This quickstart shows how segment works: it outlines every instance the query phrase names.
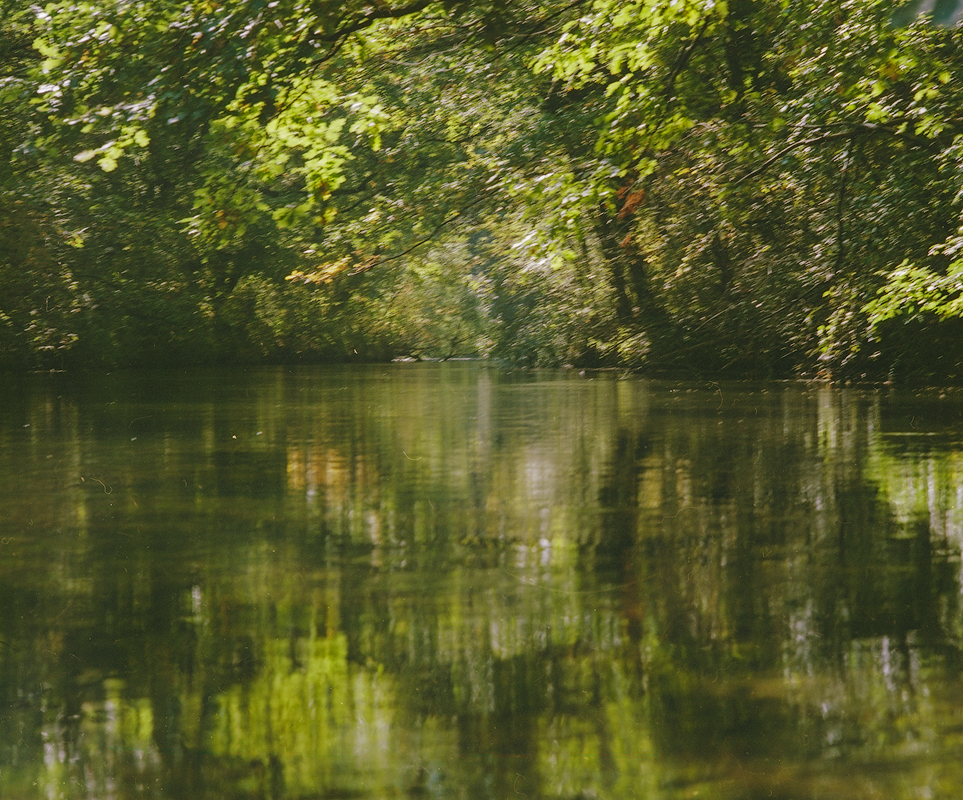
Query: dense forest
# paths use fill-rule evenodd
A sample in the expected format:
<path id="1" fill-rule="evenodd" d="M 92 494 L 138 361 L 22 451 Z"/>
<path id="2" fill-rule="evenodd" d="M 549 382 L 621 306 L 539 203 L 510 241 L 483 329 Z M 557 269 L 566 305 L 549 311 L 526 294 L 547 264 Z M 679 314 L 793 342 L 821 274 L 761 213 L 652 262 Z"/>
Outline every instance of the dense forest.
<path id="1" fill-rule="evenodd" d="M 0 366 L 15 369 L 481 356 L 522 364 L 613 366 L 717 376 L 819 376 L 837 379 L 946 383 L 963 379 L 963 39 L 954 3 L 937 3 L 937 14 L 875 0 L 800 3 L 787 0 L 121 0 L 66 0 L 28 6 L 24 0 L 0 0 Z"/>

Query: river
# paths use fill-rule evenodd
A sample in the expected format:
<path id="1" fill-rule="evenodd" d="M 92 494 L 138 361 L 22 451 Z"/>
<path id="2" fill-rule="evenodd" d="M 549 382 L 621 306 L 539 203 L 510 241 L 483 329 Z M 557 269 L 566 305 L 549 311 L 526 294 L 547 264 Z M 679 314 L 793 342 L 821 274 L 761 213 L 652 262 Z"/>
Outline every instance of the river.
<path id="1" fill-rule="evenodd" d="M 810 383 L 663 382 L 605 372 L 511 371 L 479 362 L 29 376 L 10 381 L 0 403 L 0 796 L 15 800 L 289 798 L 379 800 L 386 798 L 683 800 L 953 798 L 963 797 L 963 393 L 834 388 Z"/>

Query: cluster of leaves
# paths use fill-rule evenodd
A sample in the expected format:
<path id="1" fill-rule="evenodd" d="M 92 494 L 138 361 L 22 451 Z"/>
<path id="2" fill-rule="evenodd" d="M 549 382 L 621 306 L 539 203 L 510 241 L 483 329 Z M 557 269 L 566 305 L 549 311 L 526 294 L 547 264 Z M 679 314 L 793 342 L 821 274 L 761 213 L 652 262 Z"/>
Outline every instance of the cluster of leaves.
<path id="1" fill-rule="evenodd" d="M 961 99 L 960 30 L 932 25 L 918 7 L 903 13 L 888 1 L 800 4 L 777 0 L 521 0 L 312 3 L 305 0 L 115 0 L 6 10 L 0 65 L 0 141 L 9 165 L 0 177 L 3 236 L 19 242 L 1 266 L 4 288 L 21 290 L 1 308 L 6 361 L 44 365 L 68 361 L 127 363 L 185 360 L 490 355 L 531 363 L 619 364 L 737 374 L 910 375 L 899 365 L 916 364 L 915 379 L 947 379 L 963 371 L 958 359 L 926 365 L 912 351 L 951 336 L 960 315 Z"/>
<path id="2" fill-rule="evenodd" d="M 960 30 L 933 27 L 925 17 L 904 28 L 893 26 L 890 3 L 798 4 L 741 0 L 718 3 L 655 4 L 641 1 L 629 4 L 591 3 L 592 12 L 574 20 L 539 61 L 578 103 L 587 85 L 606 98 L 597 114 L 595 148 L 581 152 L 574 186 L 588 184 L 616 219 L 607 226 L 619 246 L 609 248 L 608 262 L 624 266 L 612 283 L 626 288 L 626 316 L 640 324 L 652 346 L 648 360 L 671 366 L 754 374 L 829 371 L 840 377 L 874 377 L 905 373 L 898 365 L 912 362 L 917 380 L 959 378 L 963 369 L 959 355 L 930 364 L 913 350 L 927 347 L 931 336 L 890 338 L 885 316 L 923 315 L 947 340 L 959 316 L 946 254 L 954 252 L 960 210 Z M 915 266 L 917 303 L 912 298 L 901 263 Z M 602 184 L 599 174 L 619 176 Z M 593 213 L 584 203 L 580 216 Z"/>

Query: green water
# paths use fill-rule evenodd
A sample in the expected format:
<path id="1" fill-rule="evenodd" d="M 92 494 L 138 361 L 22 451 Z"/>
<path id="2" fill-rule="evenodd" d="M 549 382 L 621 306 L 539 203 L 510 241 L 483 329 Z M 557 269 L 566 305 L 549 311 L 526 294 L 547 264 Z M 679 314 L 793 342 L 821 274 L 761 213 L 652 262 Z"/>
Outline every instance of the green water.
<path id="1" fill-rule="evenodd" d="M 514 372 L 471 363 L 34 377 L 9 384 L 0 401 L 0 798 L 52 798 L 344 798 L 774 799 L 963 798 L 963 611 L 963 396 L 843 390 L 808 384 L 687 384 L 568 372 Z"/>

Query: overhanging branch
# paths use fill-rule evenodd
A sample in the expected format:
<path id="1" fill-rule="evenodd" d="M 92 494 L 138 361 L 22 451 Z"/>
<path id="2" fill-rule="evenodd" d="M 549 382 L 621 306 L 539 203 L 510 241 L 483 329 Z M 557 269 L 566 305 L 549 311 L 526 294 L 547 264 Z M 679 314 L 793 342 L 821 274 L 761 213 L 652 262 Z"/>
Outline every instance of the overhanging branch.
<path id="1" fill-rule="evenodd" d="M 428 233 L 405 249 L 397 253 L 384 257 L 380 257 L 369 266 L 371 267 L 380 266 L 381 264 L 401 258 L 409 254 L 415 250 L 433 240 L 442 229 L 448 225 L 461 217 L 470 209 L 478 205 L 486 199 L 486 195 L 482 194 L 473 200 L 446 217 L 439 223 Z"/>
<path id="2" fill-rule="evenodd" d="M 803 147 L 836 141 L 849 140 L 875 133 L 884 133 L 904 140 L 924 149 L 930 150 L 935 152 L 936 148 L 934 144 L 926 139 L 908 134 L 886 126 L 882 126 L 871 123 L 861 123 L 846 131 L 824 134 L 790 143 L 781 149 L 757 167 L 733 182 L 734 186 L 738 185 L 758 176 L 785 155 L 794 150 Z"/>

